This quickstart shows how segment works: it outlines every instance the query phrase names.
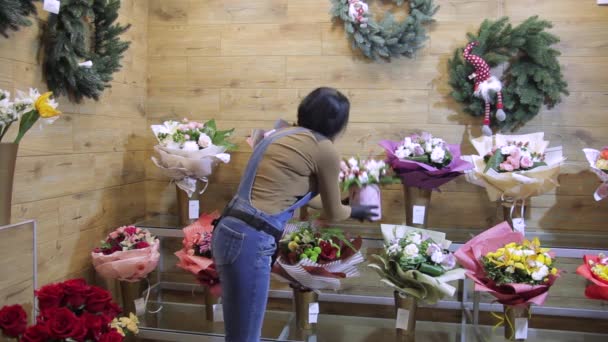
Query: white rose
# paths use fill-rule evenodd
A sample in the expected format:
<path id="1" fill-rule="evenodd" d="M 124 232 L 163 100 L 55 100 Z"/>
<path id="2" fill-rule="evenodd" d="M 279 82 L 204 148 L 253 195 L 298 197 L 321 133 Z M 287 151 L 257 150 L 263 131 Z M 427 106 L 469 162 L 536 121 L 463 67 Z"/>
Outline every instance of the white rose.
<path id="1" fill-rule="evenodd" d="M 404 250 L 404 254 L 408 256 L 416 256 L 419 254 L 419 250 L 417 246 L 414 244 L 410 244 L 406 246 Z"/>
<path id="2" fill-rule="evenodd" d="M 439 138 L 433 138 L 432 140 L 432 144 L 435 146 L 443 146 L 445 143 L 443 139 Z"/>
<path id="3" fill-rule="evenodd" d="M 501 148 L 501 154 L 506 155 L 510 155 L 517 147 L 514 145 L 508 145 Z"/>
<path id="4" fill-rule="evenodd" d="M 431 153 L 433 151 L 433 147 L 431 143 L 427 142 L 424 147 L 426 153 Z"/>
<path id="5" fill-rule="evenodd" d="M 208 146 L 212 145 L 212 141 L 210 137 L 204 133 L 201 133 L 199 137 L 198 142 L 199 146 L 203 148 L 210 147 Z"/>
<path id="6" fill-rule="evenodd" d="M 431 260 L 436 263 L 438 264 L 442 262 L 444 259 L 444 254 L 440 251 L 435 251 L 431 256 Z"/>
<path id="7" fill-rule="evenodd" d="M 353 180 L 355 177 L 356 176 L 352 173 L 351 172 L 348 176 L 349 181 L 350 180 Z"/>
<path id="8" fill-rule="evenodd" d="M 417 245 L 421 243 L 421 235 L 417 233 L 415 233 L 410 236 L 409 235 L 409 240 L 413 243 L 417 244 Z"/>
<path id="9" fill-rule="evenodd" d="M 361 173 L 358 178 L 361 183 L 363 184 L 367 184 L 369 180 L 369 178 L 368 173 L 364 171 L 364 172 Z"/>
<path id="10" fill-rule="evenodd" d="M 532 278 L 536 281 L 540 281 L 544 279 L 549 273 L 548 267 L 545 265 L 544 265 L 541 267 L 536 271 L 531 273 Z"/>
<path id="11" fill-rule="evenodd" d="M 348 161 L 348 163 L 351 167 L 355 167 L 358 166 L 358 161 L 354 158 L 351 157 Z"/>
<path id="12" fill-rule="evenodd" d="M 168 138 L 163 141 L 163 145 L 168 148 L 171 149 L 179 149 L 181 148 L 180 144 L 174 141 L 173 140 L 172 138 Z"/>
<path id="13" fill-rule="evenodd" d="M 230 162 L 231 158 L 230 154 L 224 153 L 221 153 L 216 155 L 216 157 L 222 162 L 226 164 Z"/>
<path id="14" fill-rule="evenodd" d="M 411 137 L 406 137 L 404 140 L 404 146 L 408 147 L 408 146 L 412 145 L 412 141 Z"/>
<path id="15" fill-rule="evenodd" d="M 411 151 L 407 149 L 401 148 L 400 148 L 395 152 L 395 156 L 400 159 L 404 159 L 410 156 L 411 155 Z"/>
<path id="16" fill-rule="evenodd" d="M 431 156 L 431 160 L 436 163 L 442 163 L 444 159 L 445 155 L 445 151 L 443 148 L 439 147 L 435 147 L 432 151 Z"/>
<path id="17" fill-rule="evenodd" d="M 388 254 L 390 255 L 394 255 L 399 254 L 400 250 L 400 246 L 397 244 L 393 244 L 389 246 L 388 250 Z"/>
<path id="18" fill-rule="evenodd" d="M 186 141 L 183 146 L 182 149 L 185 151 L 197 151 L 199 150 L 199 146 L 197 142 L 193 141 Z"/>

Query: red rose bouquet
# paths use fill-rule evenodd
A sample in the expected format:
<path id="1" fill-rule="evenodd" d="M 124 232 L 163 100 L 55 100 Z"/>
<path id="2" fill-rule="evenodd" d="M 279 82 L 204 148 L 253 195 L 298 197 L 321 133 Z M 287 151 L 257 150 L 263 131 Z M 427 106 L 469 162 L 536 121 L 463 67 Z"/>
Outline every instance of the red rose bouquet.
<path id="1" fill-rule="evenodd" d="M 23 342 L 68 341 L 82 342 L 87 341 L 122 341 L 127 334 L 137 334 L 139 321 L 135 315 L 131 313 L 128 317 L 117 317 L 123 310 L 114 303 L 109 292 L 101 288 L 89 285 L 82 279 L 72 279 L 62 283 L 50 284 L 43 287 L 36 291 L 38 303 L 39 314 L 34 325 L 27 327 L 27 315 L 20 305 L 5 306 L 0 311 L 0 328 L 5 336 L 18 339 Z"/>
<path id="2" fill-rule="evenodd" d="M 591 299 L 608 300 L 608 257 L 602 253 L 596 256 L 592 255 L 584 255 L 584 263 L 577 268 L 576 272 L 585 278 L 590 282 L 585 291 L 586 297 Z"/>
<path id="3" fill-rule="evenodd" d="M 348 239 L 341 230 L 333 229 L 313 230 L 307 222 L 297 224 L 287 224 L 283 239 L 279 242 L 278 257 L 273 269 L 273 274 L 281 281 L 288 282 L 294 287 L 318 290 L 323 289 L 331 289 L 336 290 L 340 288 L 340 279 L 348 277 L 355 277 L 360 275 L 357 265 L 365 260 L 360 251 L 362 241 L 360 237 L 353 239 Z"/>
<path id="4" fill-rule="evenodd" d="M 213 220 L 219 217 L 218 212 L 206 215 L 203 215 L 195 222 L 183 229 L 184 235 L 183 244 L 183 248 L 175 253 L 179 260 L 177 266 L 194 274 L 199 282 L 203 285 L 207 286 L 213 295 L 218 298 L 221 294 L 221 289 L 219 285 L 219 279 L 212 256 L 211 243 L 213 226 L 211 224 Z"/>
<path id="5" fill-rule="evenodd" d="M 101 242 L 101 247 L 96 248 L 92 253 L 93 264 L 97 272 L 105 278 L 131 282 L 135 282 L 144 278 L 156 268 L 160 256 L 159 251 L 159 240 L 152 236 L 148 230 L 139 228 L 132 226 L 121 227 L 110 233 L 106 239 Z"/>

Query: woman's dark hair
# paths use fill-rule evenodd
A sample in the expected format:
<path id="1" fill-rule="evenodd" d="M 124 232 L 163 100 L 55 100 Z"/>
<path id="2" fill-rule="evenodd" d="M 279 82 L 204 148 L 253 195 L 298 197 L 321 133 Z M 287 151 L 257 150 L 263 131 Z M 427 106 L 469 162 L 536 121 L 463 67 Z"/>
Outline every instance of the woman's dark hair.
<path id="1" fill-rule="evenodd" d="M 322 87 L 314 90 L 303 99 L 298 108 L 298 125 L 304 127 L 321 134 L 330 139 L 335 138 L 339 133 L 343 131 L 348 122 L 350 106 L 349 100 L 344 95 L 334 88 Z"/>

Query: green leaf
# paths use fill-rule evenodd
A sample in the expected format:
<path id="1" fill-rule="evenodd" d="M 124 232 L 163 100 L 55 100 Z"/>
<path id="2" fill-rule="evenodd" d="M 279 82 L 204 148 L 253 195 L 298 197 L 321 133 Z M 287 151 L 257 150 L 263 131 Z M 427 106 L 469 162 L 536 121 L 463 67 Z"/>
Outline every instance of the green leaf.
<path id="1" fill-rule="evenodd" d="M 505 159 L 500 150 L 496 150 L 496 152 L 490 157 L 486 163 L 486 166 L 484 170 L 484 173 L 491 169 L 498 170 L 500 165 Z"/>

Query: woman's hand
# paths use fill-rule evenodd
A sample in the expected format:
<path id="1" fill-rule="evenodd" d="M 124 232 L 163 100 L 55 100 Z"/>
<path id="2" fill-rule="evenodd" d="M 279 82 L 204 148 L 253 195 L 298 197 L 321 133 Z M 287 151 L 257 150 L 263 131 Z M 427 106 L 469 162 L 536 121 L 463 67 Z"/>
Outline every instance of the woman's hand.
<path id="1" fill-rule="evenodd" d="M 371 218 L 377 215 L 377 213 L 373 211 L 375 211 L 379 207 L 375 205 L 351 205 L 351 218 L 358 220 L 361 222 L 366 221 L 371 221 Z"/>

